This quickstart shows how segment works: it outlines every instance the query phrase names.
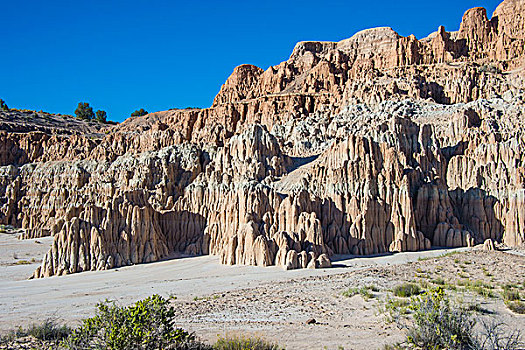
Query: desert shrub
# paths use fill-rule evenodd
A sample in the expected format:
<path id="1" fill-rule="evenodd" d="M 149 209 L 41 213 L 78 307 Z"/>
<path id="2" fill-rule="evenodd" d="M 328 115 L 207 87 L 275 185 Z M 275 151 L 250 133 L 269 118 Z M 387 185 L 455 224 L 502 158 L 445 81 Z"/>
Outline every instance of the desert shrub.
<path id="1" fill-rule="evenodd" d="M 411 316 L 399 317 L 400 313 L 394 318 L 402 328 L 407 330 L 406 342 L 409 348 L 441 350 L 447 349 L 466 350 L 494 350 L 505 349 L 509 350 L 522 349 L 524 345 L 521 341 L 521 335 L 519 330 L 508 330 L 503 323 L 481 320 L 481 327 L 474 327 L 479 319 L 473 317 L 473 311 L 485 314 L 491 313 L 490 311 L 483 309 L 478 305 L 471 305 L 467 307 L 460 307 L 453 304 L 449 301 L 442 287 L 437 287 L 421 295 L 412 297 L 407 307 Z"/>
<path id="2" fill-rule="evenodd" d="M 473 287 L 471 289 L 479 295 L 484 297 L 487 298 L 494 298 L 497 296 L 490 289 L 478 286 Z"/>
<path id="3" fill-rule="evenodd" d="M 373 284 L 371 285 L 366 286 L 367 289 L 374 292 L 379 292 L 379 287 L 377 287 L 377 286 Z"/>
<path id="4" fill-rule="evenodd" d="M 488 283 L 479 280 L 473 281 L 466 279 L 462 279 L 457 281 L 457 285 L 473 292 L 477 293 L 477 294 L 486 298 L 495 298 L 496 294 L 493 292 L 494 286 Z"/>
<path id="5" fill-rule="evenodd" d="M 276 350 L 283 349 L 276 344 L 271 343 L 261 338 L 257 337 L 233 336 L 226 337 L 220 337 L 215 344 L 213 348 L 217 350 Z"/>
<path id="6" fill-rule="evenodd" d="M 15 262 L 14 265 L 27 265 L 32 264 L 32 262 L 27 260 L 19 260 Z"/>
<path id="7" fill-rule="evenodd" d="M 410 306 L 413 313 L 413 325 L 408 329 L 407 338 L 407 342 L 421 348 L 428 349 L 474 349 L 476 344 L 476 340 L 472 329 L 476 322 L 470 316 L 467 312 L 458 308 L 454 308 L 446 297 L 443 289 L 439 287 L 413 299 Z"/>
<path id="8" fill-rule="evenodd" d="M 433 287 L 433 285 L 429 282 L 426 280 L 418 280 L 417 282 L 420 287 L 420 288 L 427 289 Z"/>
<path id="9" fill-rule="evenodd" d="M 509 301 L 505 302 L 506 306 L 513 312 L 519 314 L 525 314 L 525 303 L 521 301 Z"/>
<path id="10" fill-rule="evenodd" d="M 43 322 L 39 324 L 31 324 L 28 328 L 19 327 L 4 337 L 4 342 L 10 341 L 14 339 L 24 337 L 31 336 L 39 340 L 44 341 L 51 341 L 55 342 L 66 338 L 70 335 L 72 331 L 69 327 L 65 325 L 61 325 L 57 324 L 55 320 L 48 319 Z"/>
<path id="11" fill-rule="evenodd" d="M 396 286 L 393 290 L 394 295 L 398 297 L 409 297 L 420 294 L 421 293 L 421 289 L 418 284 L 410 283 L 403 283 L 403 284 Z"/>
<path id="12" fill-rule="evenodd" d="M 506 285 L 503 289 L 502 296 L 505 301 L 519 301 L 521 298 L 519 291 L 507 286 Z"/>
<path id="13" fill-rule="evenodd" d="M 66 338 L 72 333 L 72 329 L 65 325 L 60 325 L 56 324 L 53 320 L 47 320 L 40 324 L 34 324 L 30 326 L 27 330 L 27 334 L 36 338 L 37 339 L 45 341 L 48 340 L 56 341 L 57 340 L 61 340 Z"/>
<path id="14" fill-rule="evenodd" d="M 432 280 L 431 282 L 438 285 L 445 285 L 445 282 L 443 278 L 441 277 L 437 277 L 437 278 Z"/>
<path id="15" fill-rule="evenodd" d="M 477 280 L 472 283 L 472 286 L 476 287 L 480 287 L 488 289 L 494 289 L 494 286 L 490 284 L 480 280 Z"/>
<path id="16" fill-rule="evenodd" d="M 126 349 L 161 349 L 170 348 L 177 349 L 193 348 L 183 346 L 193 344 L 195 340 L 193 335 L 174 325 L 174 318 L 175 312 L 167 300 L 157 294 L 150 297 L 125 308 L 109 301 L 97 304 L 97 311 L 94 317 L 83 320 L 82 324 L 62 343 L 64 347 L 70 349 L 111 349 L 115 350 Z"/>
<path id="17" fill-rule="evenodd" d="M 396 344 L 390 345 L 392 344 L 387 344 L 383 346 L 382 350 L 403 350 L 404 348 L 402 344 Z"/>
<path id="18" fill-rule="evenodd" d="M 457 286 L 455 284 L 451 284 L 447 283 L 442 287 L 448 290 L 453 290 L 453 291 L 457 290 Z"/>
<path id="19" fill-rule="evenodd" d="M 491 73 L 496 74 L 500 74 L 501 72 L 501 70 L 496 66 L 492 64 L 486 64 L 480 67 L 480 69 L 481 72 Z"/>
<path id="20" fill-rule="evenodd" d="M 358 294 L 359 292 L 359 288 L 355 287 L 351 288 L 350 288 L 342 292 L 342 295 L 346 297 L 351 297 Z"/>
<path id="21" fill-rule="evenodd" d="M 136 117 L 143 116 L 148 114 L 148 112 L 142 108 L 139 110 L 134 111 L 131 115 L 131 117 Z"/>
<path id="22" fill-rule="evenodd" d="M 508 330 L 504 324 L 493 320 L 482 321 L 482 330 L 478 338 L 477 349 L 498 350 L 506 350 L 523 349 L 523 343 L 521 340 L 521 334 L 519 330 Z"/>
<path id="23" fill-rule="evenodd" d="M 404 299 L 391 298 L 387 298 L 384 303 L 379 308 L 380 313 L 385 314 L 385 320 L 387 323 L 391 323 L 395 321 L 399 322 L 400 318 L 410 313 L 408 300 Z"/>
<path id="24" fill-rule="evenodd" d="M 374 295 L 370 292 L 373 291 L 378 291 L 378 287 L 372 285 L 371 286 L 350 288 L 343 292 L 342 293 L 343 296 L 347 297 L 351 297 L 358 294 L 362 296 L 364 298 L 363 299 L 367 300 L 374 297 Z"/>

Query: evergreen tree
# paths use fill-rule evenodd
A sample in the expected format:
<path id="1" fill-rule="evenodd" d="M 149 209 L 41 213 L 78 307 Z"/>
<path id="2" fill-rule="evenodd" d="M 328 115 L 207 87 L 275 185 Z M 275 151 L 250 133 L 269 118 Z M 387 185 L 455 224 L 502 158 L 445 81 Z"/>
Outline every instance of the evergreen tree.
<path id="1" fill-rule="evenodd" d="M 106 123 L 107 121 L 107 113 L 105 111 L 101 110 L 97 110 L 96 112 L 96 116 L 95 120 L 98 122 L 102 123 Z"/>
<path id="2" fill-rule="evenodd" d="M 0 99 L 0 110 L 7 111 L 9 111 L 9 108 L 3 99 Z"/>
<path id="3" fill-rule="evenodd" d="M 75 109 L 75 114 L 77 118 L 84 120 L 92 120 L 95 116 L 95 115 L 91 106 L 90 108 L 89 103 L 78 102 L 78 106 L 76 110 Z"/>
<path id="4" fill-rule="evenodd" d="M 137 110 L 132 113 L 131 116 L 132 117 L 144 116 L 144 115 L 148 114 L 148 112 L 142 108 L 139 110 Z"/>

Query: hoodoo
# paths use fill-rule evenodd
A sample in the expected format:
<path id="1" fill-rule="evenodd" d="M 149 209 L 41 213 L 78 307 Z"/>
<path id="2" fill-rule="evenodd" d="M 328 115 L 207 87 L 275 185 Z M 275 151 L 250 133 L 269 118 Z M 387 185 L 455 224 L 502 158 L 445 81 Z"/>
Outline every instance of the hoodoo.
<path id="1" fill-rule="evenodd" d="M 504 0 L 489 19 L 483 7 L 466 11 L 458 32 L 447 32 L 443 26 L 426 38 L 402 37 L 390 28 L 367 29 L 341 42 L 298 42 L 288 60 L 265 70 L 248 64 L 237 67 L 220 90 L 210 108 L 162 111 L 128 119 L 119 125 L 98 127 L 84 122 L 17 111 L 0 111 L 0 222 L 24 229 L 24 237 L 54 236 L 54 242 L 33 277 L 45 277 L 157 261 L 175 253 L 218 255 L 224 264 L 277 265 L 287 269 L 328 267 L 333 254 L 369 255 L 377 253 L 426 250 L 432 246 L 469 247 L 490 240 L 514 247 L 525 243 L 525 0 Z"/>

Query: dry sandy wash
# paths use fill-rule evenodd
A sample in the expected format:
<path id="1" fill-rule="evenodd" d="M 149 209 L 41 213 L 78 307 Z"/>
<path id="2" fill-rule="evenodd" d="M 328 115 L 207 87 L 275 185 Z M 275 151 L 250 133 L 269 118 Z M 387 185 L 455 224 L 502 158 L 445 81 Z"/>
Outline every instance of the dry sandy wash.
<path id="1" fill-rule="evenodd" d="M 20 241 L 11 235 L 0 234 L 0 318 L 0 332 L 4 333 L 19 325 L 25 325 L 51 318 L 74 325 L 77 321 L 94 313 L 94 304 L 107 298 L 126 304 L 156 293 L 166 296 L 176 296 L 174 303 L 178 325 L 194 332 L 204 340 L 212 342 L 220 335 L 235 334 L 253 334 L 277 342 L 288 349 L 337 349 L 340 345 L 347 349 L 380 349 L 383 344 L 391 344 L 403 340 L 404 333 L 396 324 L 387 322 L 382 309 L 386 300 L 392 297 L 391 288 L 406 281 L 414 281 L 426 287 L 440 277 L 452 285 L 458 285 L 457 290 L 448 292 L 452 299 L 467 305 L 478 305 L 483 312 L 476 317 L 499 320 L 518 329 L 525 329 L 525 315 L 517 315 L 508 310 L 499 296 L 500 287 L 507 284 L 521 284 L 521 291 L 525 291 L 525 255 L 523 251 L 484 251 L 479 248 L 440 250 L 358 258 L 340 256 L 334 259 L 334 268 L 326 269 L 285 271 L 277 267 L 224 266 L 214 257 L 191 257 L 109 270 L 42 279 L 25 280 L 35 265 L 16 264 L 23 259 L 29 261 L 45 250 L 50 243 L 49 238 Z M 486 282 L 494 287 L 495 298 L 483 297 L 472 291 L 459 286 L 464 279 Z M 368 301 L 361 296 L 345 297 L 342 293 L 348 289 L 375 285 L 378 289 Z M 305 323 L 312 318 L 316 320 L 315 324 Z"/>

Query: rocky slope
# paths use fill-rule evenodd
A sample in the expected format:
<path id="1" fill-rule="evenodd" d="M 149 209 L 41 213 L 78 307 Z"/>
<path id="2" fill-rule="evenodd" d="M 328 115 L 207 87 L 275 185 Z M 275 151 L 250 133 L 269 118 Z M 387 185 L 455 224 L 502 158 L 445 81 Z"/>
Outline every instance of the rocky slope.
<path id="1" fill-rule="evenodd" d="M 92 148 L 95 140 L 100 139 L 112 129 L 111 125 L 80 120 L 68 115 L 62 115 L 26 110 L 11 109 L 6 111 L 0 110 L 0 157 L 0 165 L 19 165 L 27 163 L 68 157 L 68 152 L 70 158 L 82 152 L 88 147 Z"/>
<path id="2" fill-rule="evenodd" d="M 448 32 L 442 27 L 425 39 L 402 37 L 389 28 L 368 29 L 340 42 L 299 42 L 288 60 L 265 70 L 249 65 L 238 66 L 219 91 L 211 108 L 164 111 L 134 118 L 93 137 L 85 132 L 67 136 L 45 131 L 11 130 L 0 134 L 2 148 L 0 174 L 0 222 L 25 229 L 25 237 L 54 236 L 54 243 L 34 277 L 43 277 L 155 261 L 178 253 L 219 255 L 224 264 L 278 265 L 288 269 L 327 267 L 333 254 L 367 254 L 428 249 L 432 246 L 470 246 L 491 239 L 513 246 L 525 244 L 524 89 L 525 0 L 504 0 L 489 20 L 483 8 L 467 10 L 458 32 Z"/>

